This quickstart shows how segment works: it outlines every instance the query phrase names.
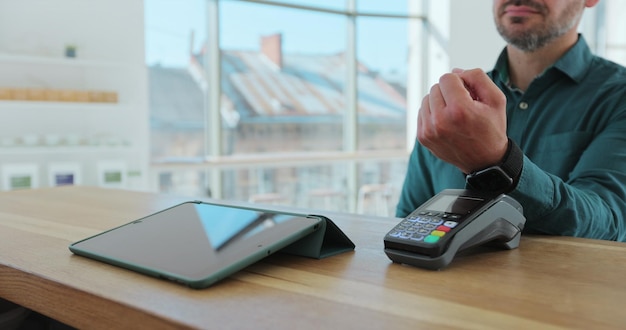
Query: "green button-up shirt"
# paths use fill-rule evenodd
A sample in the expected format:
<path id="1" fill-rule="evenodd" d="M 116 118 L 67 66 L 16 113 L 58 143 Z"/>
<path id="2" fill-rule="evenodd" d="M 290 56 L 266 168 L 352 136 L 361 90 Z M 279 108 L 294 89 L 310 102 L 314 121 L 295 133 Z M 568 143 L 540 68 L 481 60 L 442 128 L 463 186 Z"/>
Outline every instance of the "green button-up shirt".
<path id="1" fill-rule="evenodd" d="M 527 221 L 524 232 L 626 241 L 626 68 L 593 55 L 584 39 L 581 35 L 578 42 L 560 59 L 534 80 L 525 93 L 509 85 L 508 74 L 508 59 L 506 51 L 502 52 L 490 76 L 507 97 L 507 135 L 518 144 L 525 153 L 523 169 L 516 189 L 508 194 L 522 204 Z M 407 173 L 396 213 L 397 217 L 404 217 L 439 191 L 449 188 L 465 188 L 465 177 L 457 168 L 438 159 L 416 141 L 415 147 L 410 156 Z"/>

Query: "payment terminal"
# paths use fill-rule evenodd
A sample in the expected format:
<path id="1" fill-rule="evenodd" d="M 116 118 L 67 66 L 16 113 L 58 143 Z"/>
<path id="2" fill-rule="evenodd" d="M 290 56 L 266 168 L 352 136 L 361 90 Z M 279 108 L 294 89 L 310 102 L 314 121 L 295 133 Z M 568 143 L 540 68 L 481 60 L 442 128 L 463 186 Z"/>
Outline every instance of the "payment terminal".
<path id="1" fill-rule="evenodd" d="M 526 220 L 523 214 L 522 206 L 510 196 L 502 194 L 495 196 L 469 190 L 457 189 L 446 189 L 429 200 L 403 219 L 385 235 L 384 242 L 385 254 L 394 262 L 435 270 L 446 267 L 458 252 L 475 246 L 492 243 L 507 249 L 518 248 L 522 230 Z"/>

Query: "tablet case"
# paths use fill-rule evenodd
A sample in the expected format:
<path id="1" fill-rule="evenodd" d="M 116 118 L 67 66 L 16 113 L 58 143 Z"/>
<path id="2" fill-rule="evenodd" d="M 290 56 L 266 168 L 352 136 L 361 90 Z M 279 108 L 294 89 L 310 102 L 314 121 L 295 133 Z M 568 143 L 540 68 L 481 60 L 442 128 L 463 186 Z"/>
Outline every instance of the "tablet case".
<path id="1" fill-rule="evenodd" d="M 295 255 L 319 259 L 321 259 L 345 252 L 351 251 L 355 249 L 355 245 L 341 229 L 328 217 L 316 214 L 309 214 L 297 213 L 286 211 L 281 211 L 264 208 L 251 207 L 231 205 L 226 206 L 248 209 L 263 212 L 271 212 L 285 214 L 291 214 L 297 216 L 305 217 L 309 216 L 316 217 L 323 219 L 322 228 L 278 251 Z"/>
<path id="2" fill-rule="evenodd" d="M 355 245 L 341 230 L 334 222 L 325 216 L 317 215 L 310 215 L 321 218 L 326 221 L 322 222 L 323 226 L 318 230 L 282 249 L 279 251 L 286 253 L 313 258 L 321 259 L 345 252 L 354 250 Z"/>

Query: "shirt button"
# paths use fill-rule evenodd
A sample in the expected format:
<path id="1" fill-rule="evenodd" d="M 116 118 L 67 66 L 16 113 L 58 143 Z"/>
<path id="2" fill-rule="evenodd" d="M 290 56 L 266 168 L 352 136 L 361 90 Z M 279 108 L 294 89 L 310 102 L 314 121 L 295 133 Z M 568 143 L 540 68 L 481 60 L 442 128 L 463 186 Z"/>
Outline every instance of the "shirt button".
<path id="1" fill-rule="evenodd" d="M 524 102 L 520 102 L 519 104 L 519 108 L 523 110 L 526 110 L 528 107 L 529 106 L 528 103 Z"/>

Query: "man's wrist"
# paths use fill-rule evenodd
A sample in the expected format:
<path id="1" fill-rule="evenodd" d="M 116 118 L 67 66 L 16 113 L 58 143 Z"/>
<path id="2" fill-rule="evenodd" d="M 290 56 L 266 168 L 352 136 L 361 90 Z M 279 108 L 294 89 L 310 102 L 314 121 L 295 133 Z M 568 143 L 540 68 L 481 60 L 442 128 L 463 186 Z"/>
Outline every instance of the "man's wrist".
<path id="1" fill-rule="evenodd" d="M 482 191 L 487 191 L 497 193 L 507 193 L 515 189 L 519 180 L 523 166 L 523 152 L 515 142 L 509 138 L 507 150 L 500 164 L 476 171 L 466 175 L 466 182 L 469 188 Z"/>

